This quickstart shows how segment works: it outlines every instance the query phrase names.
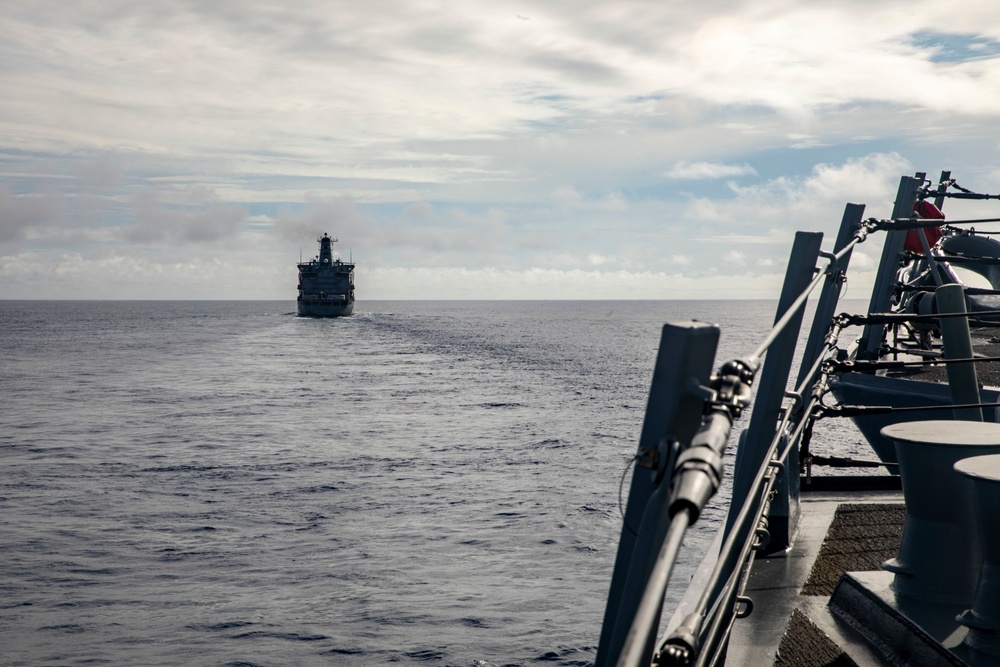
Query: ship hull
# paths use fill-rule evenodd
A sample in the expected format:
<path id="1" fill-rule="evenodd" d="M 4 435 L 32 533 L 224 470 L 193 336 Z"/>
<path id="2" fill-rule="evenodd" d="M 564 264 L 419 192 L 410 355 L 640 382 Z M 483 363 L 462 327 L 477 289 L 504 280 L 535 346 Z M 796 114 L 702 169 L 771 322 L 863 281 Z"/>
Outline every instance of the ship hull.
<path id="1" fill-rule="evenodd" d="M 353 312 L 354 301 L 339 302 L 328 300 L 318 300 L 312 301 L 298 300 L 298 316 L 305 317 L 316 317 L 320 318 L 333 317 L 343 317 L 350 316 Z"/>

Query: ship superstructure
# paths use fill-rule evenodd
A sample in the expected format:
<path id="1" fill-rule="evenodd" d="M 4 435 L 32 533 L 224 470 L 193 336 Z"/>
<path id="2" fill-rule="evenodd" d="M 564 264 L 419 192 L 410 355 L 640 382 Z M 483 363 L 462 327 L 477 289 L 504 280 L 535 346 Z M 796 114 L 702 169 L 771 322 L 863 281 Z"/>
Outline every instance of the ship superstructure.
<path id="1" fill-rule="evenodd" d="M 354 264 L 333 257 L 333 244 L 338 241 L 325 233 L 317 240 L 320 244 L 320 252 L 319 256 L 307 262 L 300 262 L 298 266 L 299 278 L 297 303 L 299 316 L 320 317 L 333 317 L 348 316 L 352 314 L 355 299 L 354 290 Z"/>

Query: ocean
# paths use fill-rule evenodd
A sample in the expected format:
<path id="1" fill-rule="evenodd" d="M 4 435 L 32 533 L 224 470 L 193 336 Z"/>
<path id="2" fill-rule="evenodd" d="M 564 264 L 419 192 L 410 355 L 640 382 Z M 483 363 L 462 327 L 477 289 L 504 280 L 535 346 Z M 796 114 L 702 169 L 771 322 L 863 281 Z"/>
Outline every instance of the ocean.
<path id="1" fill-rule="evenodd" d="M 4 468 L 0 486 L 0 660 L 3 665 L 460 665 L 590 665 L 594 659 L 621 523 L 619 485 L 636 448 L 662 324 L 691 318 L 722 325 L 719 362 L 751 352 L 774 318 L 773 301 L 359 302 L 351 318 L 320 320 L 295 317 L 294 302 L 64 302 L 0 301 L 0 445 Z M 678 596 L 723 514 L 715 506 L 694 526 L 670 596 Z"/>

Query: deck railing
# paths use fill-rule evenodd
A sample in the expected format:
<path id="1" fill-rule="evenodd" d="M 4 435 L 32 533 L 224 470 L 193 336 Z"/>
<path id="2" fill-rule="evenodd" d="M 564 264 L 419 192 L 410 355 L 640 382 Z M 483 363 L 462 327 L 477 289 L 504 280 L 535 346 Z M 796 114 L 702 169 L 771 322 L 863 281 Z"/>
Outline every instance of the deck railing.
<path id="1" fill-rule="evenodd" d="M 712 375 L 719 334 L 718 327 L 696 322 L 664 325 L 655 367 L 596 660 L 597 667 L 651 665 L 715 665 L 723 655 L 734 621 L 751 613 L 754 602 L 742 594 L 756 553 L 788 548 L 798 515 L 799 447 L 810 431 L 815 409 L 825 389 L 820 368 L 836 348 L 836 330 L 846 322 L 834 316 L 853 248 L 877 228 L 890 231 L 886 246 L 899 247 L 884 254 L 878 281 L 869 312 L 887 312 L 904 230 L 933 223 L 910 217 L 923 175 L 901 179 L 893 221 L 862 220 L 864 205 L 847 204 L 833 253 L 821 253 L 822 234 L 800 232 L 795 237 L 774 325 L 764 339 L 748 356 L 725 363 Z M 693 608 L 665 638 L 656 641 L 668 581 L 686 529 L 695 523 L 722 481 L 722 463 L 733 423 L 748 405 L 756 383 L 753 414 L 737 448 L 732 503 L 714 569 L 706 581 L 697 582 L 701 592 Z M 822 286 L 793 391 L 786 391 L 808 297 Z M 882 340 L 885 331 L 872 324 L 864 330 L 863 347 Z"/>
<path id="2" fill-rule="evenodd" d="M 735 618 L 749 609 L 750 602 L 740 596 L 753 553 L 771 541 L 764 519 L 775 504 L 778 481 L 805 428 L 806 403 L 800 398 L 809 394 L 827 347 L 819 345 L 796 389 L 797 399 L 785 405 L 785 390 L 793 352 L 808 295 L 823 283 L 833 295 L 840 290 L 841 265 L 858 239 L 851 237 L 839 254 L 826 254 L 827 266 L 814 273 L 822 234 L 799 233 L 795 239 L 778 318 L 765 339 L 746 357 L 725 363 L 713 377 L 684 376 L 675 370 L 690 365 L 709 369 L 714 361 L 717 327 L 692 323 L 665 326 L 630 495 L 620 549 L 596 664 L 649 665 L 654 655 L 660 664 L 711 664 Z M 746 502 L 734 507 L 717 563 L 694 610 L 668 638 L 655 647 L 654 643 L 666 588 L 685 530 L 694 523 L 721 483 L 723 459 L 733 423 L 750 403 L 751 387 L 758 378 L 765 352 L 769 358 L 760 377 L 761 385 L 771 387 L 766 397 L 759 388 L 749 431 L 769 432 L 762 447 L 745 439 L 739 451 L 733 496 L 746 497 Z M 673 410 L 673 419 L 655 421 L 649 414 L 668 407 L 654 398 L 679 402 L 696 397 L 698 423 L 691 437 L 683 438 L 693 411 Z M 792 483 L 783 490 L 785 516 L 794 518 L 798 489 Z M 777 418 L 768 426 L 760 426 L 770 412 Z M 632 535 L 630 520 L 639 517 L 638 530 Z M 784 530 L 794 527 L 786 517 Z M 791 474 L 797 482 L 797 463 Z M 709 345 L 697 344 L 707 338 Z"/>

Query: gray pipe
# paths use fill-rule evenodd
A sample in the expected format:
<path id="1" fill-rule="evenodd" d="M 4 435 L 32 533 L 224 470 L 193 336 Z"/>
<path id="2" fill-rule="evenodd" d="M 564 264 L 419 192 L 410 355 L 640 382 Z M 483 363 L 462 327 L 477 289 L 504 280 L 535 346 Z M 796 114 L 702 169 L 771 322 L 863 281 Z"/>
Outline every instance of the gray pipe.
<path id="1" fill-rule="evenodd" d="M 971 359 L 973 355 L 971 337 L 967 317 L 944 317 L 939 319 L 945 359 Z M 961 405 L 976 404 L 981 402 L 977 375 L 974 363 L 947 364 L 947 375 L 953 403 Z M 960 284 L 947 284 L 936 289 L 935 298 L 939 313 L 967 313 L 964 289 Z M 954 409 L 955 420 L 976 421 L 983 421 L 982 409 L 978 407 Z"/>

